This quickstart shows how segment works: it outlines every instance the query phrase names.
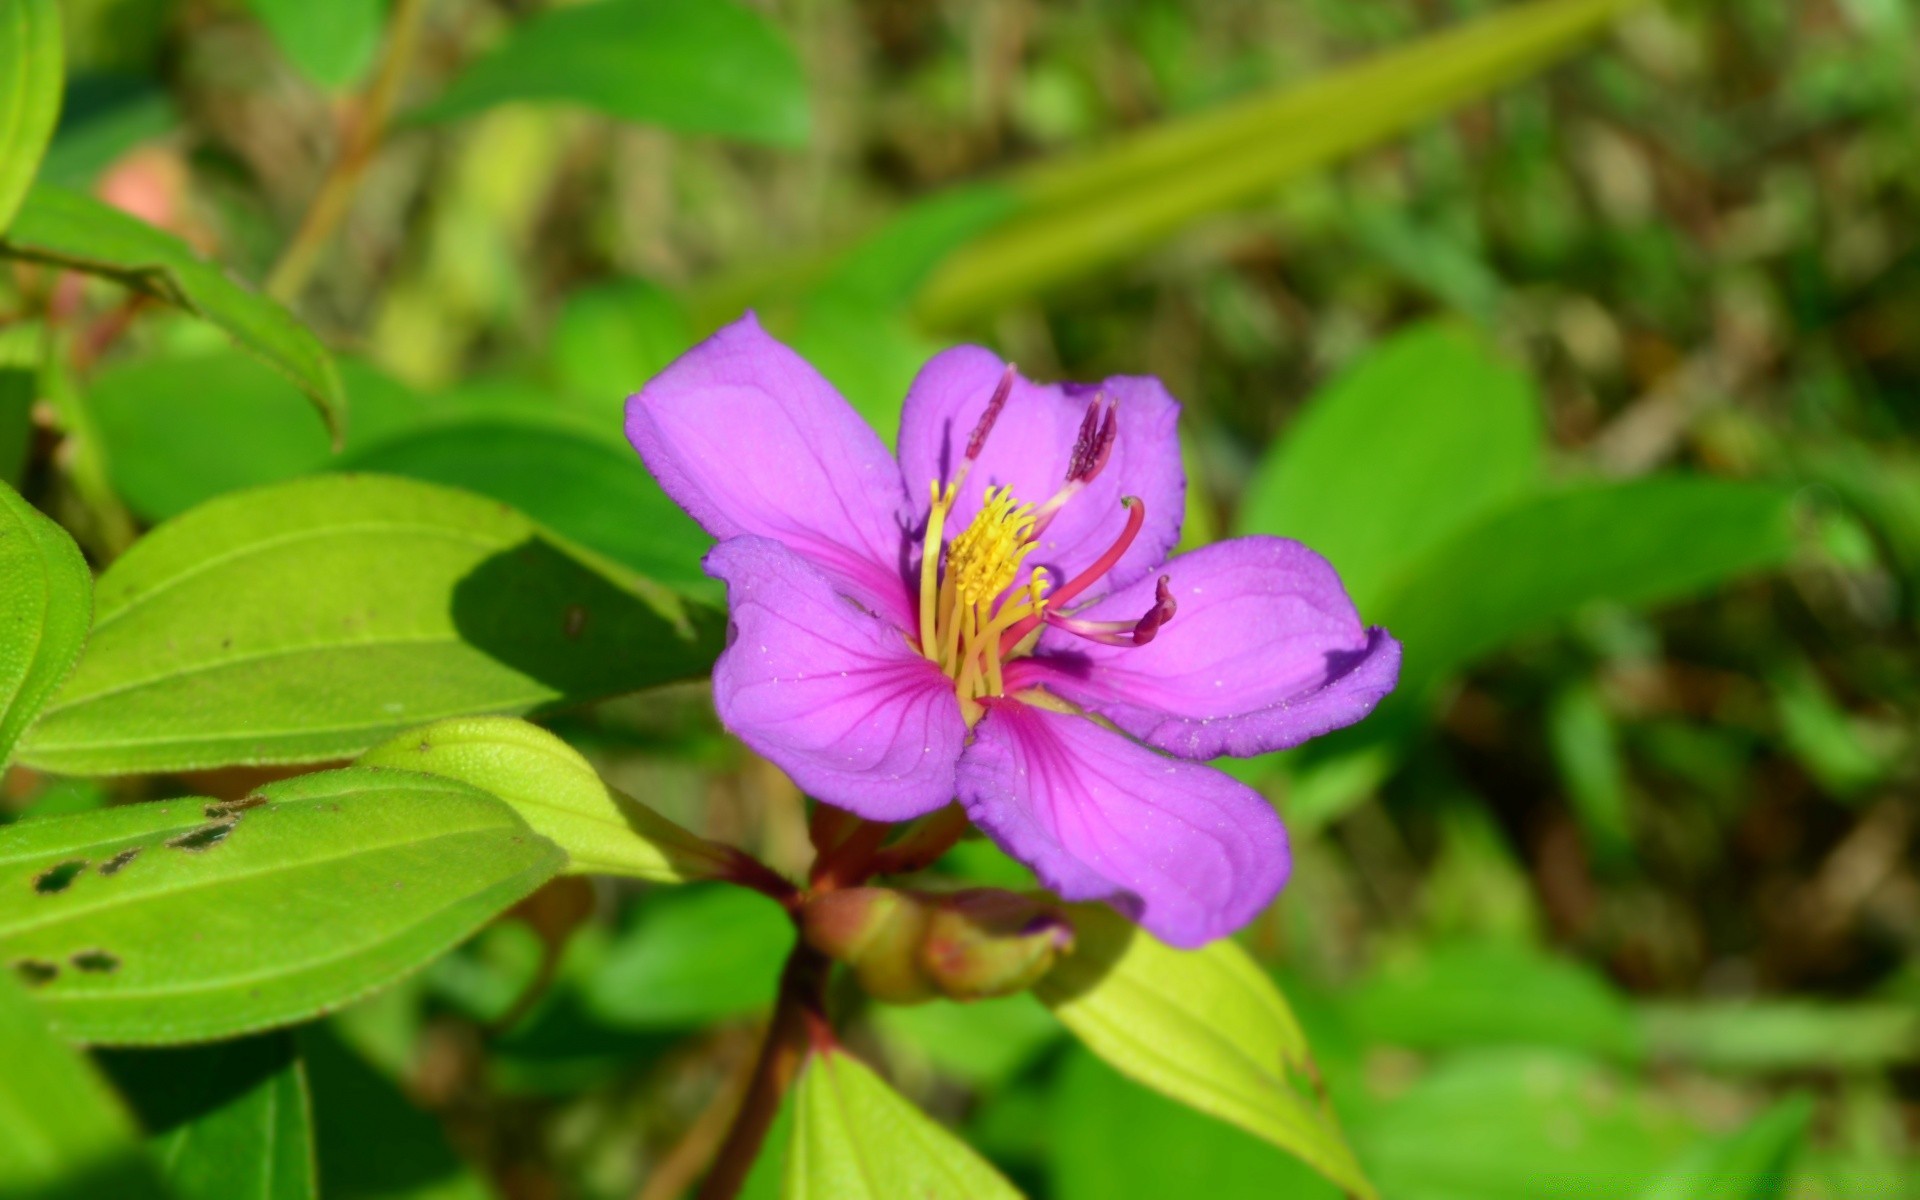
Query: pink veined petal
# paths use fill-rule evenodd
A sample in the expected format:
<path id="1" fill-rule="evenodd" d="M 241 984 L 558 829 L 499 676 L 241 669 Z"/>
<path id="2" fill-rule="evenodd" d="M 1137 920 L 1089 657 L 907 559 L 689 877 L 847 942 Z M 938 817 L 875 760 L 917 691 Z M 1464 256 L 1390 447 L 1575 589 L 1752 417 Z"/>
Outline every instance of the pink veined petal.
<path id="1" fill-rule="evenodd" d="M 1166 942 L 1189 949 L 1226 935 L 1245 924 L 1269 904 L 1290 875 L 1287 835 L 1271 805 L 1260 794 L 1210 767 L 1161 756 L 1089 720 L 1004 699 L 991 702 L 959 764 L 959 796 L 971 819 L 1009 854 L 1025 863 L 1065 900 L 1106 900 Z"/>
<path id="2" fill-rule="evenodd" d="M 946 526 L 957 533 L 974 517 L 987 486 L 1009 486 L 1021 502 L 1041 505 L 1060 490 L 1085 412 L 1097 389 L 1117 404 L 1118 436 L 1106 469 L 1062 510 L 1044 534 L 1031 562 L 1046 567 L 1058 582 L 1090 564 L 1113 543 L 1127 522 L 1120 498 L 1134 495 L 1146 502 L 1146 525 L 1103 586 L 1124 586 L 1160 562 L 1177 542 L 1184 511 L 1185 479 L 1177 439 L 1178 404 L 1157 380 L 1147 377 L 1114 377 L 1098 385 L 1040 385 L 1018 378 Z M 900 467 L 917 522 L 924 524 L 931 480 L 950 478 L 1006 366 L 999 358 L 981 347 L 961 345 L 938 354 L 923 366 L 905 400 L 898 443 Z"/>
<path id="3" fill-rule="evenodd" d="M 1399 672 L 1400 646 L 1384 629 L 1363 627 L 1333 568 L 1313 550 L 1287 539 L 1259 536 L 1220 542 L 1175 558 L 1151 575 L 1076 614 L 1093 620 L 1131 620 L 1152 608 L 1157 575 L 1166 574 L 1178 611 L 1146 646 L 1106 646 L 1049 627 L 1034 658 L 1020 660 L 1008 670 L 1009 690 L 1039 685 L 1097 713 L 1150 745 L 1187 758 L 1254 755 L 1292 746 L 1362 719 L 1394 688 Z"/>
<path id="4" fill-rule="evenodd" d="M 896 467 L 881 440 L 819 373 L 790 349 L 766 334 L 750 312 L 683 355 L 627 402 L 626 434 L 665 491 L 711 534 L 723 539 L 746 535 L 774 538 L 820 567 L 863 604 L 910 630 L 916 618 L 903 572 L 907 505 Z"/>
<path id="5" fill-rule="evenodd" d="M 706 568 L 728 585 L 730 616 L 729 643 L 713 670 L 715 704 L 724 725 L 756 751 L 779 766 L 809 795 L 875 821 L 900 821 L 938 809 L 954 799 L 956 765 L 967 731 L 950 679 L 910 647 L 898 628 L 848 602 L 825 574 L 775 540 L 741 536 L 722 542 L 706 556 Z"/>

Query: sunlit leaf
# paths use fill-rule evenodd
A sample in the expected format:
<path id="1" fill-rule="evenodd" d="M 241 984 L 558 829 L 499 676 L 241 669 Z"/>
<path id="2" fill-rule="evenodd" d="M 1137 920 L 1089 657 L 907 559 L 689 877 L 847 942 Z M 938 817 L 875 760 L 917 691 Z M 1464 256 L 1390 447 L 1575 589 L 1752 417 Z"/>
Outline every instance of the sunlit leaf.
<path id="1" fill-rule="evenodd" d="M 31 725 L 79 657 L 87 635 L 92 609 L 92 577 L 77 547 L 63 529 L 37 511 L 9 487 L 0 482 L 0 768 L 4 767 L 21 735 Z"/>
<path id="2" fill-rule="evenodd" d="M 683 603 L 660 587 L 575 549 L 496 501 L 411 481 L 374 476 L 318 476 L 221 497 L 153 531 L 102 576 L 91 648 L 22 748 L 22 760 L 64 773 L 109 774 L 252 763 L 325 761 L 354 755 L 421 723 L 462 714 L 513 713 L 629 691 L 703 673 L 718 650 L 718 615 Z"/>
<path id="3" fill-rule="evenodd" d="M 803 1069 L 797 1088 L 796 1114 L 783 1194 L 787 1200 L 890 1200 L 909 1196 L 921 1200 L 1017 1200 L 1019 1193 L 970 1148 L 902 1098 L 866 1066 L 840 1049 L 815 1052 Z"/>
<path id="4" fill-rule="evenodd" d="M 559 871 L 565 858 L 500 801 L 455 781 L 395 771 L 360 768 L 286 779 L 235 802 L 183 799 L 120 807 L 15 826 L 0 851 L 0 958 L 30 983 L 57 1031 L 72 1039 L 113 1044 L 157 1044 L 228 1036 L 310 1018 L 393 981 L 447 949 Z"/>
<path id="5" fill-rule="evenodd" d="M 32 183 L 56 125 L 62 97 L 64 69 L 59 0 L 0 0 L 0 234 L 4 234 Z"/>
<path id="6" fill-rule="evenodd" d="M 306 0 L 247 0 L 274 38 L 281 51 L 303 72 L 317 82 L 336 90 L 350 86 L 369 68 L 379 43 L 386 0 L 326 0 L 322 4 Z"/>
<path id="7" fill-rule="evenodd" d="M 1128 1078 L 1273 1142 L 1353 1193 L 1370 1197 L 1374 1193 L 1323 1101 L 1312 1093 L 1310 1055 L 1305 1038 L 1279 990 L 1239 946 L 1224 939 L 1195 952 L 1168 948 L 1103 905 L 1075 906 L 1075 951 L 1038 985 L 1035 992 L 1085 1045 Z"/>

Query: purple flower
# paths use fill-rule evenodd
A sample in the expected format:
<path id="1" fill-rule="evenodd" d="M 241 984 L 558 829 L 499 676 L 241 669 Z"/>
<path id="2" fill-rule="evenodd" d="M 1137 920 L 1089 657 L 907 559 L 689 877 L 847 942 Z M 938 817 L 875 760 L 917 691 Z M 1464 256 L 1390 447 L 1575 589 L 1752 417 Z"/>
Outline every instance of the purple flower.
<path id="1" fill-rule="evenodd" d="M 1155 379 L 1117 376 L 1095 387 L 1033 384 L 980 347 L 951 348 L 926 363 L 905 399 L 897 459 L 822 377 L 748 315 L 689 352 L 628 401 L 627 434 L 665 490 L 719 540 L 704 565 L 729 586 L 731 638 L 714 671 L 715 704 L 724 724 L 816 798 L 878 822 L 906 821 L 960 800 L 973 822 L 1066 900 L 1106 899 L 1166 942 L 1192 948 L 1239 928 L 1272 901 L 1291 870 L 1285 830 L 1262 795 L 1197 760 L 1286 748 L 1363 718 L 1396 683 L 1400 646 L 1381 629 L 1363 627 L 1333 568 L 1301 544 L 1271 536 L 1233 539 L 1167 560 L 1178 538 L 1185 488 L 1176 435 L 1177 404 Z"/>

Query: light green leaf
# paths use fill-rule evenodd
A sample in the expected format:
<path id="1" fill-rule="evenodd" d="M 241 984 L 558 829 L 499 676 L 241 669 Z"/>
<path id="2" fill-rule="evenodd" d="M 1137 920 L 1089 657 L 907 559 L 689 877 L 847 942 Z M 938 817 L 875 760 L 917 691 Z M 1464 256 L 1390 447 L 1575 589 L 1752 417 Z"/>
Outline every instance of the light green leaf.
<path id="1" fill-rule="evenodd" d="M 0 975 L 0 1096 L 0 1195 L 23 1200 L 157 1200 L 162 1194 L 137 1141 L 132 1123 L 111 1092 L 86 1061 L 53 1037 L 41 1012 L 13 981 L 9 972 Z"/>
<path id="2" fill-rule="evenodd" d="M 1041 982 L 1035 993 L 1086 1046 L 1126 1076 L 1201 1111 L 1230 1122 L 1285 1149 L 1358 1196 L 1375 1194 L 1323 1102 L 1301 1088 L 1312 1061 L 1305 1037 L 1277 987 L 1238 945 L 1223 939 L 1195 952 L 1168 948 L 1103 905 L 1074 905 L 1075 951 Z"/>
<path id="3" fill-rule="evenodd" d="M 1642 1193 L 1641 1200 L 1778 1200 L 1785 1195 L 1793 1160 L 1803 1146 L 1814 1109 L 1812 1098 L 1804 1093 L 1787 1097 L 1766 1110 L 1740 1130 L 1696 1148 Z"/>
<path id="4" fill-rule="evenodd" d="M 683 829 L 636 800 L 603 784 L 591 764 L 567 743 L 535 725 L 508 717 L 456 718 L 403 734 L 360 757 L 361 765 L 407 770 L 454 779 L 484 790 L 511 805 L 536 832 L 556 843 L 568 855 L 568 872 L 615 875 L 666 883 L 719 878 L 736 856 L 733 851 Z"/>
<path id="5" fill-rule="evenodd" d="M 1017 1200 L 1020 1193 L 972 1150 L 893 1091 L 872 1070 L 837 1047 L 814 1054 L 805 1065 L 797 1085 L 796 1115 L 783 1194 L 787 1200 L 893 1200 L 907 1196 L 921 1200 Z"/>
<path id="6" fill-rule="evenodd" d="M 784 147 L 804 144 L 810 128 L 805 82 L 796 55 L 781 32 L 756 13 L 731 0 L 604 0 L 599 3 L 548 10 L 515 29 L 500 48 L 465 70 L 440 98 L 414 117 L 421 121 L 447 121 L 509 101 L 545 100 L 581 103 L 622 119 L 659 125 L 676 131 L 725 135 Z"/>
<path id="7" fill-rule="evenodd" d="M 294 65 L 316 82 L 336 91 L 348 88 L 366 72 L 379 45 L 386 0 L 249 0 L 250 7 L 266 26 L 281 50 Z"/>
<path id="8" fill-rule="evenodd" d="M 379 476 L 319 476 L 221 497 L 153 531 L 102 576 L 91 649 L 23 747 L 22 760 L 70 775 L 193 769 L 227 764 L 325 761 L 352 756 L 423 722 L 475 713 L 514 713 L 644 688 L 707 671 L 719 646 L 720 617 L 573 548 L 507 507 L 466 493 Z"/>
<path id="9" fill-rule="evenodd" d="M 0 255 L 37 261 L 105 277 L 176 306 L 221 328 L 244 348 L 285 374 L 316 404 L 338 440 L 345 426 L 345 398 L 332 360 L 316 337 L 274 301 L 244 286 L 178 239 L 85 194 L 42 184 L 30 193 L 0 244 Z"/>
<path id="10" fill-rule="evenodd" d="M 71 1039 L 112 1044 L 156 1044 L 224 1037 L 306 1019 L 388 984 L 452 946 L 556 873 L 565 858 L 500 801 L 458 782 L 396 771 L 358 768 L 296 777 L 232 802 L 184 799 L 125 806 L 15 826 L 0 851 L 0 960 L 17 965 L 58 1032 Z"/>
<path id="11" fill-rule="evenodd" d="M 64 58 L 58 0 L 0 0 L 0 234 L 4 234 L 31 185 L 56 126 L 63 93 Z"/>
<path id="12" fill-rule="evenodd" d="M 92 611 L 92 576 L 73 539 L 5 484 L 0 484 L 0 769 L 4 769 L 14 747 L 74 665 L 86 640 Z"/>
<path id="13" fill-rule="evenodd" d="M 653 1028 L 691 1026 L 768 1007 L 774 998 L 780 964 L 795 941 L 794 926 L 777 904 L 756 892 L 717 883 L 649 895 L 582 990 L 589 1013 L 610 1025 L 623 1028 Z"/>
<path id="14" fill-rule="evenodd" d="M 938 327 L 966 322 L 1021 296 L 1125 258 L 1200 216 L 1254 201 L 1280 185 L 1532 73 L 1572 51 L 1635 0 L 1541 0 L 1519 5 L 1294 86 L 1155 127 L 1104 148 L 1039 167 L 1013 182 L 1025 212 L 948 258 L 929 281 L 916 306 L 924 319 Z"/>
<path id="15" fill-rule="evenodd" d="M 1655 1058 L 1684 1061 L 1712 1070 L 1759 1073 L 1822 1070 L 1878 1070 L 1890 1063 L 1920 1060 L 1920 1013 L 1910 1003 L 1837 1003 L 1788 999 L 1767 1001 L 1660 1003 L 1641 1005 L 1640 1016 L 1649 1048 Z"/>
<path id="16" fill-rule="evenodd" d="M 1299 540 L 1327 557 L 1364 614 L 1370 617 L 1386 589 L 1436 545 L 1476 519 L 1530 492 L 1539 476 L 1542 434 L 1538 400 L 1523 371 L 1502 360 L 1465 326 L 1427 325 L 1396 336 L 1369 354 L 1312 399 L 1293 428 L 1260 463 L 1240 513 L 1239 532 L 1281 535 Z"/>
<path id="17" fill-rule="evenodd" d="M 135 1109 L 170 1190 L 178 1200 L 315 1200 L 319 1196 L 305 1072 L 291 1035 L 277 1033 L 189 1048 L 103 1052 L 100 1062 Z"/>

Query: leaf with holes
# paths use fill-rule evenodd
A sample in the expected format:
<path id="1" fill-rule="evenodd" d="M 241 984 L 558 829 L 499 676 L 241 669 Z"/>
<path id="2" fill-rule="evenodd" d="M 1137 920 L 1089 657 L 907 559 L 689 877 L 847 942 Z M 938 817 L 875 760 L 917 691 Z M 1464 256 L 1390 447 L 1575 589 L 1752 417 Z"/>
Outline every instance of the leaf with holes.
<path id="1" fill-rule="evenodd" d="M 887 1200 L 909 1196 L 924 1200 L 1018 1200 L 1019 1194 L 996 1170 L 969 1147 L 902 1098 L 865 1065 L 836 1047 L 812 1055 L 797 1085 L 796 1115 L 786 1170 L 784 1196 L 789 1200 Z"/>
<path id="2" fill-rule="evenodd" d="M 476 713 L 516 713 L 630 691 L 705 673 L 719 648 L 721 617 L 565 543 L 505 505 L 451 489 L 378 476 L 317 476 L 221 497 L 153 531 L 103 575 L 90 650 L 23 746 L 22 761 L 66 774 L 105 774 L 190 769 L 240 763 L 314 762 L 349 757 L 427 721 Z"/>
<path id="3" fill-rule="evenodd" d="M 102 1052 L 100 1062 L 136 1111 L 167 1184 L 178 1200 L 314 1200 L 319 1194 L 315 1168 L 310 1105 L 303 1062 L 289 1033 L 274 1033 L 196 1047 Z"/>
<path id="4" fill-rule="evenodd" d="M 0 0 L 0 233 L 4 233 L 30 186 L 54 131 L 61 104 L 64 69 L 59 0 Z"/>
<path id="5" fill-rule="evenodd" d="M 217 326 L 243 347 L 289 377 L 317 406 L 338 442 L 346 422 L 346 400 L 334 363 L 318 339 L 277 303 L 241 284 L 179 239 L 85 194 L 43 184 L 30 191 L 13 224 L 0 239 L 0 257 L 15 257 L 105 277 L 174 305 Z"/>
<path id="6" fill-rule="evenodd" d="M 1231 941 L 1217 941 L 1196 952 L 1167 947 L 1104 906 L 1079 904 L 1072 909 L 1077 938 L 1074 952 L 1042 981 L 1035 992 L 1086 1046 L 1127 1077 L 1275 1143 L 1358 1197 L 1375 1195 L 1330 1112 L 1306 1084 L 1312 1068 L 1307 1042 L 1283 996 L 1245 951 Z"/>
<path id="7" fill-rule="evenodd" d="M 74 665 L 86 638 L 92 609 L 92 577 L 81 554 L 68 535 L 4 484 L 0 484 L 0 769 L 8 762 L 12 749 Z"/>
<path id="8" fill-rule="evenodd" d="M 564 856 L 496 798 L 456 781 L 389 770 L 354 768 L 283 780 L 236 802 L 178 798 L 19 825 L 0 848 L 0 961 L 30 985 L 59 1033 L 74 1040 L 112 1044 L 152 1044 L 218 1038 L 295 1022 L 332 1010 L 418 968 L 524 897 L 564 866 Z"/>

